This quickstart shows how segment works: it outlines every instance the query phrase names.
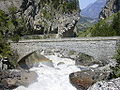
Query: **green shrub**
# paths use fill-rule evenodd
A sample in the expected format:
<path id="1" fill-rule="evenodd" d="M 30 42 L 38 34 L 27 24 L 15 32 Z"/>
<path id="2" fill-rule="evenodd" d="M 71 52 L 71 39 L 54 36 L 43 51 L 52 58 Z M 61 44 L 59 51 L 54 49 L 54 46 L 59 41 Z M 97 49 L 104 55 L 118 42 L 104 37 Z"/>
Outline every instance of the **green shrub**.
<path id="1" fill-rule="evenodd" d="M 117 53 L 114 58 L 116 59 L 117 65 L 115 67 L 111 67 L 112 71 L 112 73 L 110 75 L 110 80 L 112 78 L 116 78 L 120 77 L 120 47 L 119 45 L 117 52 Z"/>
<path id="2" fill-rule="evenodd" d="M 115 58 L 118 64 L 120 64 L 120 46 L 118 46 L 117 53 L 115 56 Z"/>
<path id="3" fill-rule="evenodd" d="M 18 41 L 18 36 L 17 38 L 18 34 L 16 36 L 15 32 L 17 25 L 16 27 L 17 23 L 16 25 L 17 19 L 15 23 L 15 20 L 11 18 L 11 16 L 6 14 L 3 10 L 0 10 L 0 56 L 4 57 L 2 58 L 6 57 L 11 61 L 16 61 L 16 58 L 14 58 L 15 56 L 14 52 L 10 49 L 10 44 L 9 46 L 8 39 L 9 41 L 10 37 L 14 37 L 14 40 Z"/>
<path id="4" fill-rule="evenodd" d="M 112 71 L 112 73 L 110 75 L 110 79 L 116 78 L 120 77 L 120 65 L 116 65 L 115 67 L 111 67 Z"/>
<path id="5" fill-rule="evenodd" d="M 111 26 L 104 21 L 100 21 L 99 23 L 95 25 L 93 29 L 91 31 L 91 35 L 92 37 L 101 36 L 115 36 L 116 35 L 116 31 L 115 30 L 111 28 Z"/>
<path id="6" fill-rule="evenodd" d="M 15 36 L 11 36 L 11 40 L 15 42 L 18 42 L 20 40 L 20 36 L 18 35 L 13 35 Z"/>

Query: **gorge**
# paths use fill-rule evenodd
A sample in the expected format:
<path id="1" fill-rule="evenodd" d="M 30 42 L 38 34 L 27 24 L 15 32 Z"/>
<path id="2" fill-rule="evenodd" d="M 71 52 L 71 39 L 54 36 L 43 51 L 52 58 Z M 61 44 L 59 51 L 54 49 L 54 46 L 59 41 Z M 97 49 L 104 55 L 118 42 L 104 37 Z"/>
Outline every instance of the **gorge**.
<path id="1" fill-rule="evenodd" d="M 80 18 L 80 12 L 78 0 L 0 0 L 0 60 L 0 90 L 60 90 L 106 90 L 110 89 L 115 90 L 120 90 L 120 78 L 115 76 L 119 75 L 119 67 L 116 68 L 120 61 L 119 54 L 120 36 L 100 37 L 76 37 L 78 33 L 76 26 L 77 23 Z M 103 9 L 100 14 L 100 18 L 104 19 L 110 16 L 119 11 L 119 0 L 108 0 L 107 3 Z M 115 56 L 118 55 L 118 57 Z"/>
<path id="2" fill-rule="evenodd" d="M 20 89 L 27 90 L 56 90 L 59 86 L 59 90 L 76 90 L 69 82 L 69 74 L 73 73 L 74 72 L 79 72 L 82 70 L 95 70 L 95 71 L 96 74 L 101 73 L 100 76 L 103 72 L 104 73 L 102 77 L 101 75 L 99 78 L 101 81 L 101 78 L 106 78 L 106 72 L 101 71 L 101 69 L 104 70 L 109 70 L 109 66 L 113 66 L 115 65 L 115 61 L 113 58 L 116 52 L 117 46 L 119 43 L 120 38 L 118 37 L 99 37 L 94 38 L 85 38 L 57 39 L 28 40 L 20 41 L 17 43 L 11 42 L 11 48 L 17 51 L 20 57 L 19 58 L 18 62 L 21 68 L 28 69 L 30 69 L 30 71 L 34 71 L 37 72 L 38 76 L 38 81 L 34 83 L 27 87 L 23 87 L 21 86 L 14 90 L 22 90 Z M 42 57 L 41 59 L 41 54 L 48 58 L 47 60 Z M 93 73 L 95 73 L 93 71 L 91 75 L 90 73 L 90 77 L 93 74 L 93 77 L 95 77 Z M 96 72 L 99 68 L 100 69 L 99 72 Z M 84 53 L 84 54 L 80 54 L 80 53 Z M 84 55 L 85 54 L 86 54 L 85 58 Z M 83 89 L 81 90 L 85 90 L 87 89 Z M 88 84 L 87 88 L 89 86 Z M 59 78 L 60 80 L 57 79 Z M 73 46 L 74 44 L 74 48 Z"/>

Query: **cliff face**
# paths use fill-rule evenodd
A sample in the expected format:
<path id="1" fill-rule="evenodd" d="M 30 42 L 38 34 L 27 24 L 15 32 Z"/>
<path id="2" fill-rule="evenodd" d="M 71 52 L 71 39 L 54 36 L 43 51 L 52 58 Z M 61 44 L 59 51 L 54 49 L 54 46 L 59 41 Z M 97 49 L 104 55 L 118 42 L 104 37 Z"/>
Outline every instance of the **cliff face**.
<path id="1" fill-rule="evenodd" d="M 8 8 L 12 7 L 10 6 L 17 8 L 17 11 L 16 16 L 18 17 L 22 16 L 26 19 L 28 27 L 34 31 L 33 33 L 36 34 L 57 34 L 58 37 L 64 37 L 75 36 L 76 32 L 75 28 L 76 24 L 79 19 L 79 11 L 78 0 L 45 0 L 1 0 L 0 3 L 0 9 L 5 10 L 3 11 L 8 12 Z"/>
<path id="2" fill-rule="evenodd" d="M 101 12 L 99 18 L 103 19 L 108 17 L 112 15 L 114 13 L 118 12 L 120 9 L 120 0 L 108 0 L 106 5 Z"/>

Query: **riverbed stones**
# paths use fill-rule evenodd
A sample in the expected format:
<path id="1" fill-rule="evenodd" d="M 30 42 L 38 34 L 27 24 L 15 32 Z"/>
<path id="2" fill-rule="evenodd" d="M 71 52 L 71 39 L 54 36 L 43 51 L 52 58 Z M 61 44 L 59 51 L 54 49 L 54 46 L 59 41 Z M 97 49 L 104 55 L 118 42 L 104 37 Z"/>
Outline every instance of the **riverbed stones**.
<path id="1" fill-rule="evenodd" d="M 104 62 L 106 61 L 101 61 L 94 58 L 93 57 L 83 53 L 77 52 L 73 50 L 62 49 L 61 51 L 58 50 L 61 55 L 60 57 L 65 58 L 69 58 L 75 61 L 75 65 L 80 66 L 89 66 L 98 65 L 98 67 L 102 66 L 108 63 Z M 58 52 L 57 51 L 57 53 L 58 53 Z"/>
<path id="2" fill-rule="evenodd" d="M 44 55 L 57 55 L 58 57 L 65 58 L 69 58 L 75 61 L 75 65 L 78 66 L 86 66 L 91 67 L 97 65 L 95 66 L 99 67 L 103 66 L 107 64 L 107 62 L 103 60 L 103 61 L 98 60 L 91 56 L 83 53 L 72 50 L 64 49 L 60 48 L 62 49 L 46 49 L 42 51 L 44 51 Z"/>

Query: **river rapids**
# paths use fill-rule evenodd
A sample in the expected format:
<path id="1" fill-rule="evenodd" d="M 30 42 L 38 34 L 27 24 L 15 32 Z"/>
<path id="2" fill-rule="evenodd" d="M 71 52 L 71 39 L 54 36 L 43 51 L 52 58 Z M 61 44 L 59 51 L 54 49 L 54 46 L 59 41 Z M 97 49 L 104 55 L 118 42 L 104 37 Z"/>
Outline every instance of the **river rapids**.
<path id="1" fill-rule="evenodd" d="M 34 71 L 36 72 L 38 76 L 37 79 L 38 81 L 28 86 L 29 87 L 20 86 L 17 88 L 13 90 L 76 90 L 76 88 L 71 85 L 73 84 L 70 84 L 69 79 L 69 74 L 73 72 L 80 71 L 80 69 L 76 66 L 75 65 L 75 61 L 72 60 L 67 58 L 62 58 L 58 57 L 57 53 L 56 55 L 48 55 L 44 57 L 46 57 L 51 60 L 52 60 L 53 66 L 48 66 L 41 63 L 40 62 L 38 67 L 34 67 L 30 69 L 30 71 Z M 42 53 L 43 55 L 45 54 L 43 53 Z"/>

